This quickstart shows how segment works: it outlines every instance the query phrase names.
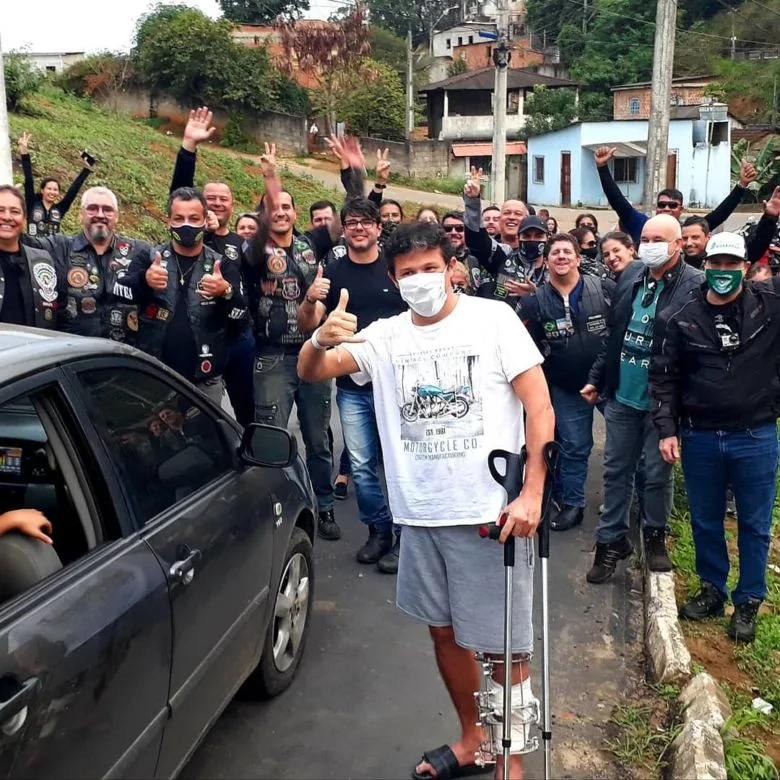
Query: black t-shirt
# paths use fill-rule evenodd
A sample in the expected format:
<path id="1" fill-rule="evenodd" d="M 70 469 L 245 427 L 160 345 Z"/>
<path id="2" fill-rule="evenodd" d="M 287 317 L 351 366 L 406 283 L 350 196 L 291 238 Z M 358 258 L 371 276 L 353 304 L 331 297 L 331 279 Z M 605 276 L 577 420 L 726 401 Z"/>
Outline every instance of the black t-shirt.
<path id="1" fill-rule="evenodd" d="M 22 292 L 22 279 L 27 270 L 21 253 L 11 253 L 0 251 L 0 265 L 5 282 L 5 288 L 2 300 L 0 304 L 0 322 L 21 325 L 31 325 L 30 316 L 26 309 Z"/>
<path id="2" fill-rule="evenodd" d="M 712 314 L 716 332 L 719 339 L 721 348 L 726 351 L 732 351 L 740 346 L 740 325 L 742 318 L 742 304 L 743 296 L 741 295 L 729 304 L 715 305 L 708 303 L 708 307 Z"/>
<path id="3" fill-rule="evenodd" d="M 238 262 L 242 281 L 245 287 L 247 283 L 246 268 L 246 256 L 244 250 L 245 240 L 235 232 L 231 231 L 224 235 L 207 232 L 204 241 L 205 245 L 221 255 L 228 262 Z M 242 332 L 250 326 L 250 318 L 248 310 L 246 315 L 238 320 L 228 319 L 226 334 L 230 337 Z M 229 246 L 231 251 L 226 251 Z"/>
<path id="4" fill-rule="evenodd" d="M 349 293 L 348 311 L 357 317 L 359 331 L 377 320 L 394 316 L 406 310 L 407 306 L 401 297 L 397 287 L 389 277 L 387 263 L 381 254 L 377 260 L 369 264 L 354 263 L 348 256 L 337 258 L 326 267 L 324 277 L 332 280 L 328 296 L 324 302 L 328 312 L 333 311 L 338 304 L 342 287 L 348 289 Z M 337 379 L 337 386 L 347 390 L 371 391 L 371 385 L 358 386 L 348 377 L 341 377 Z"/>
<path id="5" fill-rule="evenodd" d="M 198 257 L 186 257 L 176 254 L 175 258 L 178 265 L 169 263 L 169 273 L 183 276 L 185 284 L 179 284 L 173 316 L 166 328 L 162 349 L 162 359 L 165 364 L 185 378 L 192 381 L 197 374 L 197 348 L 193 331 L 189 320 L 187 308 L 187 293 L 190 282 L 190 277 Z"/>
<path id="6" fill-rule="evenodd" d="M 225 250 L 229 245 L 236 249 L 239 258 L 241 257 L 244 240 L 236 232 L 230 231 L 224 235 L 219 235 L 215 233 L 206 233 L 204 240 L 205 245 L 212 249 L 221 255 L 225 256 Z"/>

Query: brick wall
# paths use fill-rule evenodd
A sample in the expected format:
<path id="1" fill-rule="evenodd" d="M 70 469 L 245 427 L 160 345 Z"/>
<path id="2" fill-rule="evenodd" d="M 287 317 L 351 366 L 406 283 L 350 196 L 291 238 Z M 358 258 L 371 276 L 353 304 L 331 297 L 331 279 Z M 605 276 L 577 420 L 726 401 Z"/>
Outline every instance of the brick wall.
<path id="1" fill-rule="evenodd" d="M 651 91 L 649 87 L 639 87 L 635 89 L 617 91 L 613 93 L 613 116 L 614 120 L 635 119 L 649 119 L 651 107 Z M 703 85 L 696 87 L 673 87 L 671 94 L 673 101 L 672 105 L 702 105 L 705 101 Z M 639 100 L 639 113 L 631 113 L 630 106 L 633 99 Z"/>
<path id="2" fill-rule="evenodd" d="M 248 137 L 258 143 L 267 141 L 276 143 L 279 150 L 287 153 L 302 154 L 307 153 L 307 129 L 305 117 L 272 112 L 251 116 L 246 122 L 244 130 Z M 114 110 L 141 118 L 149 118 L 151 109 L 149 92 L 145 90 L 133 89 L 115 93 L 102 101 Z M 169 117 L 172 123 L 183 127 L 187 120 L 189 108 L 166 96 L 160 96 L 154 100 L 154 114 L 159 117 Z M 214 124 L 219 132 L 224 126 L 227 120 L 227 114 L 217 110 L 214 114 Z"/>
<path id="3" fill-rule="evenodd" d="M 465 59 L 469 70 L 476 70 L 488 67 L 493 67 L 492 50 L 495 42 L 489 39 L 482 39 L 481 42 L 470 45 L 456 46 L 452 48 L 452 56 L 454 60 Z M 544 58 L 543 53 L 530 50 L 529 40 L 525 38 L 512 42 L 512 57 L 510 65 L 513 68 L 525 68 L 543 64 Z"/>
<path id="4" fill-rule="evenodd" d="M 411 143 L 391 141 L 369 137 L 362 137 L 360 141 L 368 166 L 373 167 L 377 150 L 388 148 L 394 172 L 407 176 L 416 176 L 422 178 L 433 178 L 449 175 L 451 154 L 449 143 L 445 141 L 431 140 L 425 140 L 415 141 Z"/>

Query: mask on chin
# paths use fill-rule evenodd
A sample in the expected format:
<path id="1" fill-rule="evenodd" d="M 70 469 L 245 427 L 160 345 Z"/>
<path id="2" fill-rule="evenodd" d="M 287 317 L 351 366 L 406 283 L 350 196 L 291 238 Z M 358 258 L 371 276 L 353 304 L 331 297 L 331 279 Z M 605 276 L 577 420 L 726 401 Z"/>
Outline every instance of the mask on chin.
<path id="1" fill-rule="evenodd" d="M 202 240 L 205 232 L 205 225 L 196 226 L 185 224 L 177 227 L 170 227 L 169 231 L 171 238 L 182 246 L 188 248 L 193 248 Z"/>
<path id="2" fill-rule="evenodd" d="M 447 299 L 445 280 L 445 272 L 436 272 L 432 273 L 418 273 L 398 280 L 399 290 L 401 297 L 418 316 L 428 318 L 436 316 L 443 308 Z"/>

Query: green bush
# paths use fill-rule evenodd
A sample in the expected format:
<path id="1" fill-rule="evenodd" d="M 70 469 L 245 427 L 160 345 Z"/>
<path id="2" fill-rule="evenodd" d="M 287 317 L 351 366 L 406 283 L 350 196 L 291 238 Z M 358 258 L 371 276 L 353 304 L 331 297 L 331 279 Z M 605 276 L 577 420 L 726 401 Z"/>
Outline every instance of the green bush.
<path id="1" fill-rule="evenodd" d="M 43 80 L 43 75 L 35 69 L 31 61 L 23 52 L 12 52 L 4 58 L 5 83 L 6 95 L 6 103 L 8 110 L 18 112 L 22 106 L 24 99 L 38 91 Z"/>

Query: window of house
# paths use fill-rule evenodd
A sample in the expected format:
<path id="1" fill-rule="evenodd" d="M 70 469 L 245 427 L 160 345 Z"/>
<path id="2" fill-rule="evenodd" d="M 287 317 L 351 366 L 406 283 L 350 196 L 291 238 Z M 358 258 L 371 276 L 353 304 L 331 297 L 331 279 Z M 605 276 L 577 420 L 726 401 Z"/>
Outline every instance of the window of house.
<path id="1" fill-rule="evenodd" d="M 450 40 L 449 38 L 445 40 L 445 45 L 447 50 L 451 49 L 451 38 Z"/>
<path id="2" fill-rule="evenodd" d="M 473 39 L 473 35 L 469 35 L 468 37 L 468 41 L 469 45 L 473 44 L 474 40 Z"/>
<path id="3" fill-rule="evenodd" d="M 533 156 L 533 179 L 534 183 L 544 184 L 544 156 Z"/>
<path id="4" fill-rule="evenodd" d="M 49 73 L 56 73 L 56 66 L 46 66 L 45 70 Z"/>
<path id="5" fill-rule="evenodd" d="M 614 158 L 614 178 L 617 183 L 636 183 L 637 179 L 637 158 Z"/>
<path id="6" fill-rule="evenodd" d="M 492 53 L 492 46 L 487 46 L 486 49 L 487 59 L 489 65 L 491 63 Z"/>
<path id="7" fill-rule="evenodd" d="M 638 115 L 640 112 L 640 102 L 638 98 L 633 98 L 629 100 L 629 113 L 632 115 Z"/>
<path id="8" fill-rule="evenodd" d="M 462 36 L 459 36 L 458 39 L 458 46 L 462 46 L 463 44 L 463 40 Z"/>
<path id="9" fill-rule="evenodd" d="M 88 370 L 79 375 L 86 390 L 86 400 L 93 423 L 103 439 L 108 442 L 112 459 L 122 475 L 128 494 L 135 505 L 141 521 L 146 522 L 232 469 L 232 457 L 221 438 L 216 421 L 205 410 L 162 380 L 143 372 L 122 368 Z"/>

